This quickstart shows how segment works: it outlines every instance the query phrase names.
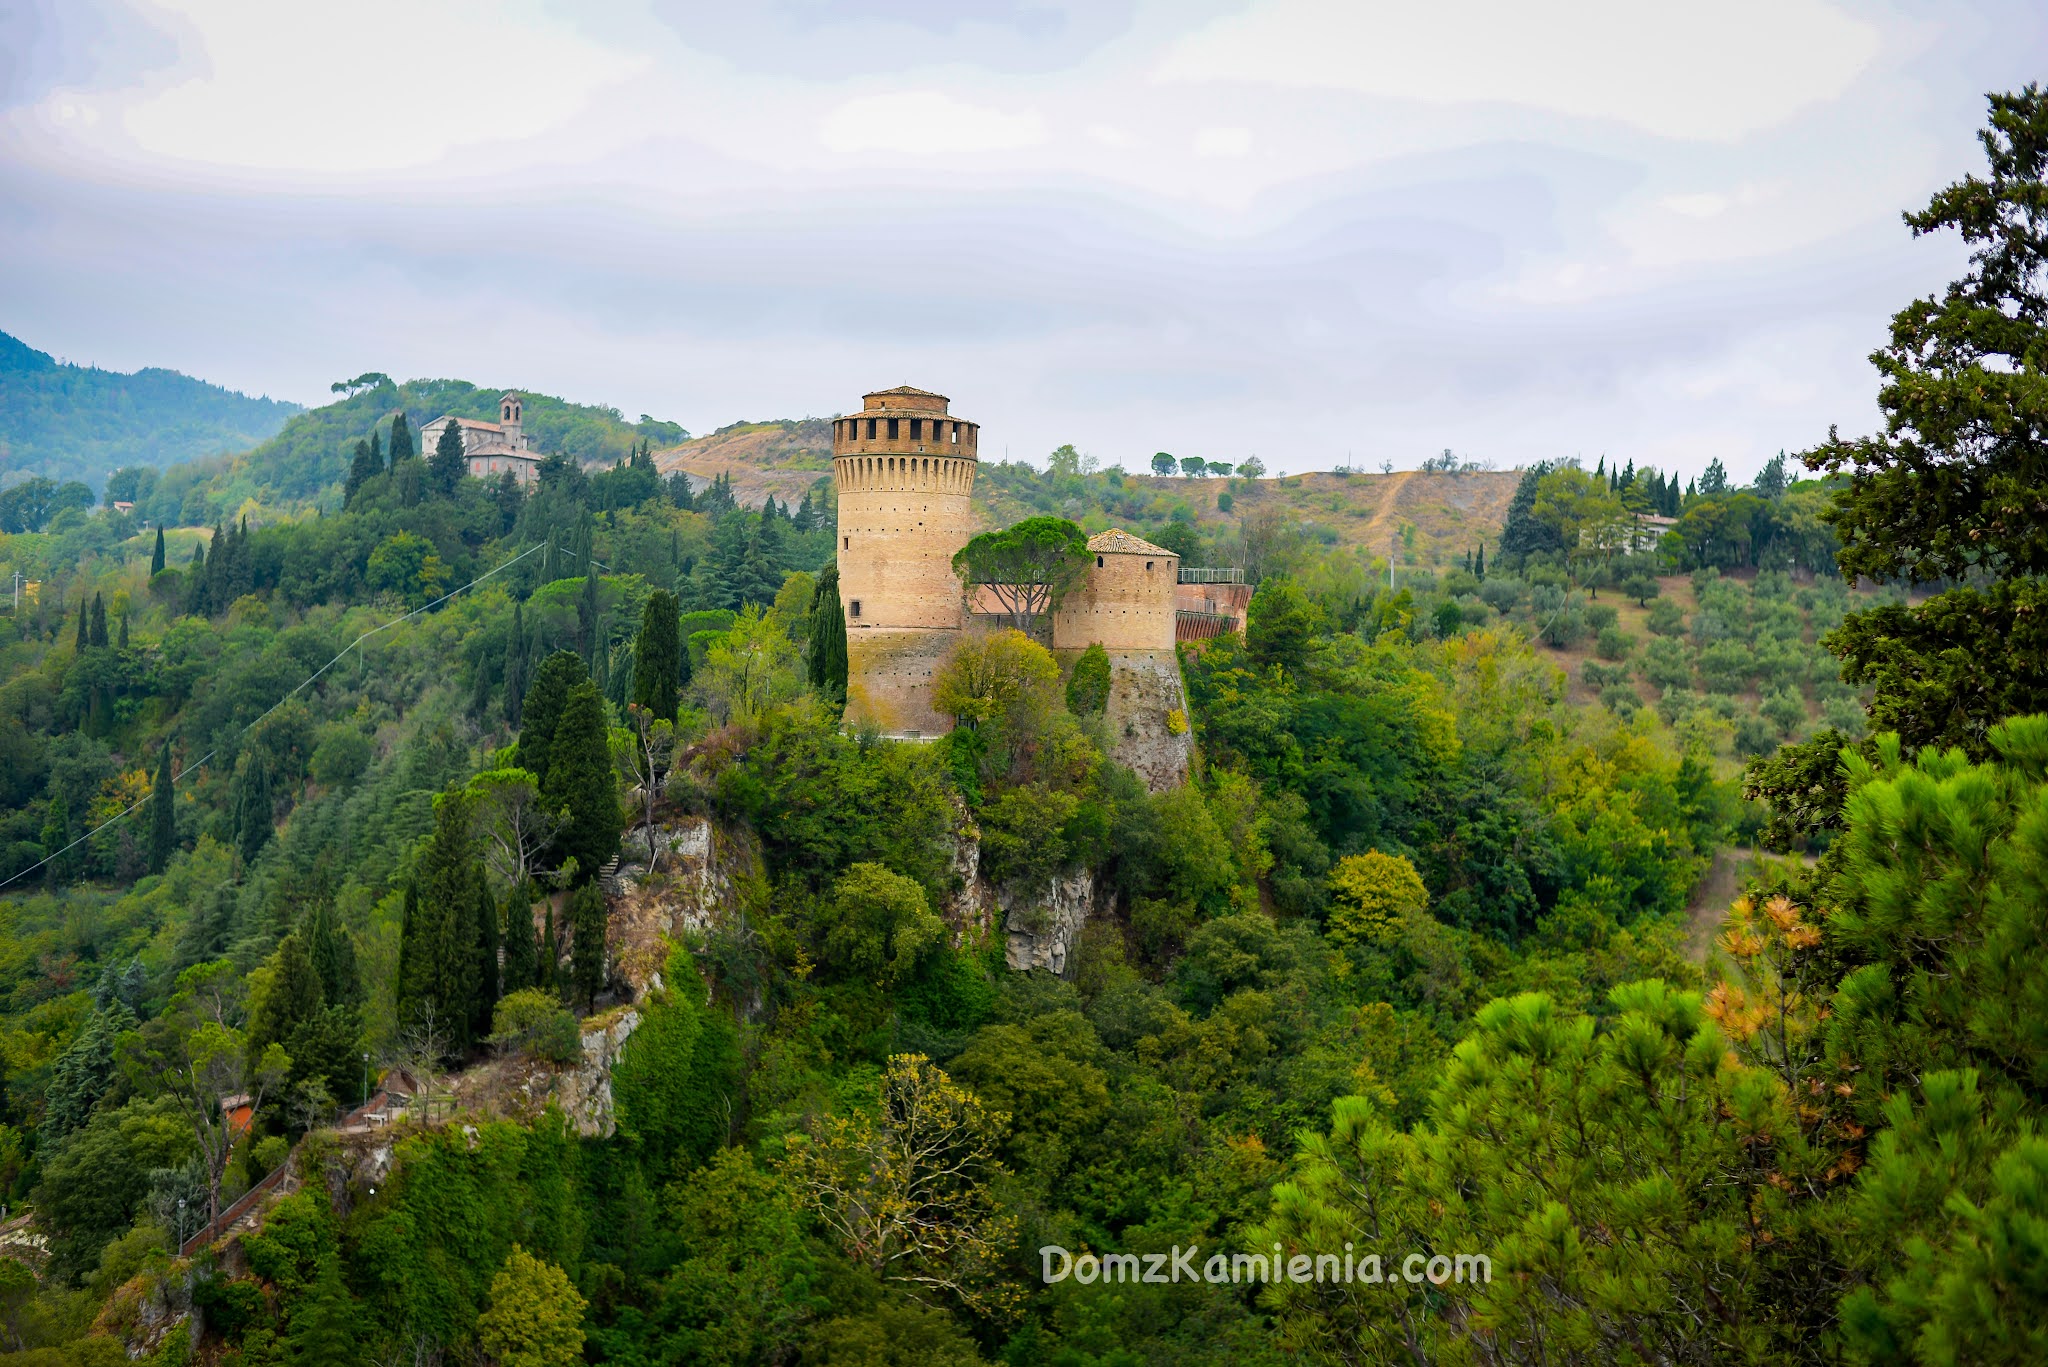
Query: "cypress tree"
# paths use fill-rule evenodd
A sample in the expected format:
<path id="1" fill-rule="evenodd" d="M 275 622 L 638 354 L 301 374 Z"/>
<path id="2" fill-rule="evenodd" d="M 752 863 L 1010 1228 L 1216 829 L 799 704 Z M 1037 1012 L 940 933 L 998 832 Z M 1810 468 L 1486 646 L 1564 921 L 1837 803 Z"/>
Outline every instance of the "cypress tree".
<path id="1" fill-rule="evenodd" d="M 308 956 L 321 980 L 325 1000 L 334 1005 L 351 1006 L 361 1001 L 363 993 L 353 941 L 341 923 L 332 902 L 322 898 L 308 915 L 304 931 Z"/>
<path id="2" fill-rule="evenodd" d="M 89 640 L 92 647 L 103 648 L 110 644 L 103 596 L 96 591 L 92 602 L 91 611 Z"/>
<path id="3" fill-rule="evenodd" d="M 594 684 L 586 680 L 575 685 L 568 693 L 549 748 L 548 769 L 541 788 L 549 809 L 569 812 L 569 822 L 556 841 L 560 861 L 575 858 L 580 879 L 589 879 L 618 852 L 622 823 L 615 775 L 611 759 L 605 706 Z"/>
<path id="4" fill-rule="evenodd" d="M 151 795 L 150 808 L 150 838 L 147 869 L 152 874 L 162 874 L 176 848 L 174 793 L 171 742 L 165 739 Z"/>
<path id="5" fill-rule="evenodd" d="M 404 411 L 400 411 L 393 419 L 390 431 L 389 448 L 389 465 L 395 469 L 401 461 L 412 459 L 417 454 L 412 433 Z"/>
<path id="6" fill-rule="evenodd" d="M 252 752 L 245 760 L 237 787 L 236 819 L 237 847 L 245 866 L 253 860 L 274 833 L 274 813 L 268 766 Z"/>
<path id="7" fill-rule="evenodd" d="M 249 545 L 250 533 L 246 516 L 243 516 L 233 540 L 233 553 L 229 563 L 229 585 L 226 600 L 227 605 L 252 592 L 254 587 L 253 578 L 254 564 Z"/>
<path id="8" fill-rule="evenodd" d="M 583 1000 L 586 1014 L 593 1008 L 595 994 L 604 984 L 608 911 L 602 890 L 595 881 L 581 884 L 571 895 L 570 908 L 572 923 L 572 988 Z"/>
<path id="9" fill-rule="evenodd" d="M 673 722 L 677 719 L 681 651 L 680 647 L 678 604 L 674 594 L 658 589 L 651 594 L 644 609 L 640 631 L 635 642 L 632 701 L 659 719 Z"/>
<path id="10" fill-rule="evenodd" d="M 125 651 L 129 649 L 130 642 L 129 635 L 129 617 L 125 612 L 119 620 L 119 627 L 117 645 L 120 650 Z"/>
<path id="11" fill-rule="evenodd" d="M 558 988 L 559 946 L 554 914 L 554 902 L 552 896 L 547 901 L 541 938 L 539 942 L 534 986 L 552 992 Z"/>
<path id="12" fill-rule="evenodd" d="M 571 651 L 557 651 L 543 660 L 523 701 L 520 732 L 516 753 L 516 766 L 532 773 L 544 785 L 550 766 L 550 754 L 554 733 L 572 689 L 587 681 L 588 675 L 581 659 Z"/>
<path id="13" fill-rule="evenodd" d="M 475 879 L 474 934 L 476 949 L 475 985 L 476 991 L 472 1025 L 473 1037 L 480 1040 L 488 1036 L 491 1030 L 493 1009 L 503 991 L 499 965 L 500 937 L 498 908 L 485 879 L 480 876 Z"/>
<path id="14" fill-rule="evenodd" d="M 527 645 L 523 620 L 523 604 L 516 602 L 507 650 L 504 671 L 504 708 L 507 724 L 515 728 L 519 727 L 526 684 Z"/>
<path id="15" fill-rule="evenodd" d="M 459 423 L 450 420 L 443 428 L 429 464 L 429 472 L 433 486 L 444 495 L 453 495 L 467 471 L 467 458 Z"/>
<path id="16" fill-rule="evenodd" d="M 522 886 L 514 889 L 504 911 L 503 956 L 500 988 L 504 995 L 538 985 L 538 958 L 531 906 L 530 889 Z"/>
<path id="17" fill-rule="evenodd" d="M 208 616 L 206 555 L 207 543 L 195 544 L 187 577 L 186 612 L 195 616 Z"/>
<path id="18" fill-rule="evenodd" d="M 232 555 L 232 530 L 217 522 L 208 544 L 202 598 L 205 614 L 210 616 L 224 610 L 230 600 L 225 597 L 227 567 Z"/>
<path id="19" fill-rule="evenodd" d="M 320 1016 L 326 1004 L 323 984 L 301 936 L 295 932 L 284 937 L 268 963 L 270 975 L 260 991 L 253 994 L 246 1029 L 247 1056 L 254 1062 L 271 1043 L 288 1045 L 297 1029 Z"/>
<path id="20" fill-rule="evenodd" d="M 370 440 L 359 438 L 355 445 L 350 464 L 344 483 L 344 509 L 351 506 L 362 486 L 380 471 L 381 460 L 373 455 Z"/>
<path id="21" fill-rule="evenodd" d="M 81 598 L 76 632 L 75 651 L 81 653 L 89 647 L 90 639 L 87 601 Z"/>
<path id="22" fill-rule="evenodd" d="M 473 830 L 473 800 L 459 788 L 452 786 L 434 799 L 434 829 L 416 872 L 417 904 L 411 954 L 402 954 L 399 1000 L 401 1017 L 408 1019 L 428 1003 L 455 1034 L 457 1047 L 467 1047 L 481 985 L 478 974 L 477 909 L 482 875 Z"/>
<path id="23" fill-rule="evenodd" d="M 163 530 L 160 525 L 156 531 L 154 546 L 152 554 L 150 571 L 152 578 L 163 571 L 166 567 L 166 544 Z"/>
<path id="24" fill-rule="evenodd" d="M 599 644 L 598 639 L 599 611 L 599 573 L 596 563 L 585 553 L 586 571 L 582 590 L 577 604 L 577 638 L 579 649 L 587 665 L 593 664 Z"/>
<path id="25" fill-rule="evenodd" d="M 810 614 L 810 634 L 807 667 L 810 684 L 822 695 L 843 703 L 846 697 L 848 661 L 845 621 L 838 586 L 837 566 L 829 566 L 819 575 Z"/>
<path id="26" fill-rule="evenodd" d="M 1476 576 L 1483 581 L 1486 573 L 1485 566 L 1485 558 L 1483 540 L 1479 545 L 1476 556 L 1474 572 Z"/>

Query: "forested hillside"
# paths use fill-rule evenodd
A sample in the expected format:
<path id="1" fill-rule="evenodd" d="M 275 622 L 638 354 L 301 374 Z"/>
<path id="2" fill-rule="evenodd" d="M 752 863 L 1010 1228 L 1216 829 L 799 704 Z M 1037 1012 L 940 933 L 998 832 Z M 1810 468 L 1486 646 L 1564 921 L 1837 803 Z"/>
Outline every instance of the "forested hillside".
<path id="1" fill-rule="evenodd" d="M 202 456 L 245 450 L 274 435 L 299 408 L 296 404 L 265 398 L 253 398 L 165 369 L 147 368 L 130 375 L 64 363 L 0 332 L 0 476 L 29 474 L 60 483 L 77 480 L 98 491 L 110 473 L 125 465 L 158 468 Z"/>
<path id="2" fill-rule="evenodd" d="M 933 698 L 959 725 L 936 743 L 897 743 L 839 725 L 847 676 L 828 483 L 758 508 L 657 470 L 645 437 L 597 473 L 557 452 L 534 489 L 468 479 L 450 452 L 417 452 L 390 403 L 332 409 L 300 469 L 319 516 L 234 519 L 182 540 L 77 509 L 0 547 L 44 579 L 0 629 L 0 1200 L 0 1325 L 34 1367 L 76 1363 L 956 1364 L 2040 1362 L 2048 1352 L 2042 957 L 2048 949 L 2048 554 L 2027 511 L 2048 497 L 2038 403 L 2047 324 L 2048 97 L 1995 98 L 1988 173 L 1944 190 L 1913 226 L 1960 230 L 1979 255 L 1955 287 L 1902 310 L 1880 364 L 1886 433 L 1822 445 L 1748 488 L 1563 464 L 1521 474 L 1498 541 L 1430 572 L 1329 543 L 1254 486 L 1230 538 L 1192 518 L 1164 523 L 1257 582 L 1243 629 L 1182 650 L 1194 778 L 1156 793 L 1107 759 L 1105 653 L 1052 654 L 1016 630 L 970 637 L 938 668 Z M 1701 962 L 1686 954 L 1686 904 L 1712 851 L 1736 836 L 1777 848 Z M 1005 940 L 1038 935 L 1085 902 L 1061 974 L 1008 968 Z M 1640 537 L 1647 505 L 1675 508 L 1670 532 Z"/>
<path id="3" fill-rule="evenodd" d="M 341 400 L 295 416 L 272 440 L 235 455 L 184 464 L 147 483 L 138 502 L 141 517 L 169 525 L 204 525 L 218 519 L 252 513 L 265 521 L 315 508 L 330 511 L 339 503 L 354 443 L 375 423 L 403 412 L 412 433 L 445 413 L 496 422 L 500 391 L 454 380 L 412 380 L 400 384 L 376 373 L 363 376 Z M 616 409 L 574 404 L 542 394 L 524 394 L 524 431 L 538 450 L 588 464 L 615 464 L 643 443 L 672 442 L 686 435 L 677 425 L 645 417 L 630 425 Z"/>

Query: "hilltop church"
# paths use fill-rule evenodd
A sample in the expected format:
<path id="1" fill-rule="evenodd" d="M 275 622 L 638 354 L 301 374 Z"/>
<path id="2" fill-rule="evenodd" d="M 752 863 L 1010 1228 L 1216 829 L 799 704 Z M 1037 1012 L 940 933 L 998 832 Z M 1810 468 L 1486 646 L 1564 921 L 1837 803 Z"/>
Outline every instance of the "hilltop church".
<path id="1" fill-rule="evenodd" d="M 993 606 L 965 596 L 951 562 L 975 532 L 970 503 L 977 463 L 978 425 L 950 414 L 947 396 L 905 386 L 866 394 L 860 413 L 833 422 L 834 467 L 838 491 L 838 580 L 849 640 L 848 721 L 873 725 L 886 735 L 912 739 L 942 735 L 952 726 L 932 705 L 932 682 L 941 662 L 967 631 L 991 622 Z M 1111 529 L 1091 539 L 1088 577 L 1051 615 L 1051 647 L 1065 665 L 1092 643 L 1102 644 L 1112 663 L 1112 686 L 1106 714 L 1114 755 L 1156 791 L 1185 782 L 1191 747 L 1175 644 L 1179 556 L 1126 532 Z"/>
<path id="2" fill-rule="evenodd" d="M 542 457 L 523 430 L 523 398 L 519 393 L 507 392 L 500 399 L 500 422 L 494 423 L 445 414 L 420 429 L 420 451 L 430 457 L 437 449 L 443 431 L 452 425 L 461 433 L 469 475 L 494 482 L 508 472 L 521 485 L 536 483 Z"/>

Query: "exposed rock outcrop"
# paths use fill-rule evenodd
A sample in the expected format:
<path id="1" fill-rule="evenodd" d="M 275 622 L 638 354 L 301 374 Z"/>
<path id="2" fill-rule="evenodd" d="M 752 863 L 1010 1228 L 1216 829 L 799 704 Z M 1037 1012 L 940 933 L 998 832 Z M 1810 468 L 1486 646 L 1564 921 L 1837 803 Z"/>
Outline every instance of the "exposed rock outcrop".
<path id="1" fill-rule="evenodd" d="M 585 1022 L 581 1039 L 583 1060 L 557 1075 L 553 1098 L 581 1136 L 602 1138 L 611 1136 L 616 1129 L 611 1076 L 626 1043 L 641 1021 L 639 1012 L 628 1007 Z"/>
<path id="2" fill-rule="evenodd" d="M 759 853 L 752 843 L 703 817 L 672 817 L 651 827 L 653 855 L 650 860 L 649 828 L 637 827 L 626 832 L 615 893 L 610 899 L 609 947 L 614 977 L 628 986 L 634 1001 L 660 987 L 672 940 L 711 929 L 739 910 L 745 888 L 762 877 Z"/>
<path id="3" fill-rule="evenodd" d="M 1181 675 L 1175 651 L 1123 650 L 1110 652 L 1112 681 L 1104 718 L 1114 760 L 1129 768 L 1155 793 L 1178 787 L 1187 781 L 1193 748 Z"/>
<path id="4" fill-rule="evenodd" d="M 1018 972 L 1040 967 L 1063 977 L 1068 971 L 1070 954 L 1093 907 L 1095 892 L 1095 872 L 1085 869 L 1069 876 L 1054 879 L 1039 893 L 1026 895 L 998 894 L 1004 910 L 1006 938 L 1005 953 L 1007 966 Z"/>

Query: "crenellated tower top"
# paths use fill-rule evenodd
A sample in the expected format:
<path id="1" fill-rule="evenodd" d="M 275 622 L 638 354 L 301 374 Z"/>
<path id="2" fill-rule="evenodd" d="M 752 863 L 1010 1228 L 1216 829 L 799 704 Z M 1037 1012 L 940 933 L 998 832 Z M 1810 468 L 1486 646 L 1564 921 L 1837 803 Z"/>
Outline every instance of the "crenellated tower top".
<path id="1" fill-rule="evenodd" d="M 861 413 L 833 421 L 834 457 L 877 455 L 926 455 L 976 460 L 978 425 L 949 415 L 947 396 L 907 386 L 866 393 Z"/>

